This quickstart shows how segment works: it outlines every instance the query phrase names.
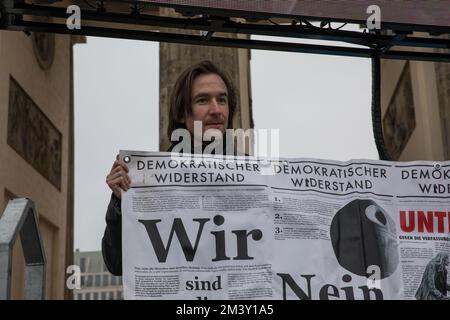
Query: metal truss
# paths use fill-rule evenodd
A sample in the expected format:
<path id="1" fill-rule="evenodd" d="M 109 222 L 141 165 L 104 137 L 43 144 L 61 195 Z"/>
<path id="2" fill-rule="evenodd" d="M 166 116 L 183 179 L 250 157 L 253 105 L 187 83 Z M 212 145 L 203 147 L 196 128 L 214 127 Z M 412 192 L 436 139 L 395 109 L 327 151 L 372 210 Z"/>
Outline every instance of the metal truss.
<path id="1" fill-rule="evenodd" d="M 61 20 L 69 18 L 65 8 L 49 5 L 28 4 L 20 0 L 2 0 L 0 23 L 0 29 L 30 32 L 43 32 L 104 37 L 199 45 L 281 51 L 357 57 L 427 61 L 450 62 L 450 38 L 417 37 L 412 35 L 414 31 L 427 32 L 431 35 L 450 34 L 450 28 L 394 24 L 382 24 L 382 30 L 387 31 L 375 33 L 339 30 L 331 28 L 331 22 L 338 22 L 327 20 L 322 22 L 320 27 L 315 26 L 303 17 L 293 17 L 290 24 L 273 24 L 250 23 L 246 20 L 239 21 L 234 18 L 244 18 L 240 16 L 225 16 L 224 12 L 202 8 L 190 8 L 189 14 L 193 17 L 167 17 L 141 13 L 137 2 L 130 2 L 130 13 L 109 12 L 104 5 L 104 1 L 96 1 L 97 8 L 81 9 L 81 29 L 70 30 L 65 23 L 39 22 L 32 19 L 24 19 L 24 17 L 52 17 Z M 256 40 L 249 38 L 253 35 L 272 36 L 290 38 L 321 40 L 331 41 L 337 44 L 342 42 L 356 44 L 363 47 L 353 47 L 334 45 L 310 44 L 282 41 Z M 243 38 L 217 36 L 216 33 L 241 34 L 248 36 Z M 180 34 L 179 29 L 202 31 L 197 34 Z M 154 27 L 156 31 L 144 31 L 135 29 L 142 26 Z M 96 26 L 88 26 L 86 22 L 101 24 L 108 24 L 108 27 Z M 265 19 L 267 21 L 269 17 L 254 15 L 253 20 Z M 120 23 L 122 27 L 110 27 L 116 23 Z M 159 32 L 158 27 L 169 31 Z M 438 51 L 429 49 L 443 49 Z M 346 21 L 352 23 L 358 21 Z"/>
<path id="2" fill-rule="evenodd" d="M 45 298 L 45 281 L 46 259 L 43 244 L 39 230 L 37 217 L 38 217 L 33 201 L 25 198 L 10 200 L 0 220 L 0 300 L 11 300 L 12 254 L 15 241 L 20 236 L 25 264 L 25 299 L 30 300 L 41 300 Z"/>

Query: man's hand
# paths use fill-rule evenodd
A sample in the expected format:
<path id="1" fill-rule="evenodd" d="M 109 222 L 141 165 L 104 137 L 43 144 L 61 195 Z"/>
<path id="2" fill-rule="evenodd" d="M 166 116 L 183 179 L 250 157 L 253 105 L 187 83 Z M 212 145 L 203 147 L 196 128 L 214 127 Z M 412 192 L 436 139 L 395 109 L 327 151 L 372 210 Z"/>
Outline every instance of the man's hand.
<path id="1" fill-rule="evenodd" d="M 119 160 L 119 156 L 118 154 L 110 172 L 106 178 L 106 182 L 111 190 L 112 190 L 115 196 L 120 199 L 121 197 L 121 190 L 126 191 L 130 188 L 131 182 L 131 178 L 127 175 L 129 170 L 126 164 L 121 160 Z"/>

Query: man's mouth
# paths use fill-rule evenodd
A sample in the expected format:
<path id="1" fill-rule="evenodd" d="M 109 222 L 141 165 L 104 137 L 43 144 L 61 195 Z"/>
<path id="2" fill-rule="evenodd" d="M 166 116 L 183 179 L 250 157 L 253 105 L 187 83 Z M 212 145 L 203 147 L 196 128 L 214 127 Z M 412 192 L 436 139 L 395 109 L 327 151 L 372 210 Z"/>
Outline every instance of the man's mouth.
<path id="1" fill-rule="evenodd" d="M 206 126 L 211 127 L 219 127 L 223 126 L 223 123 L 221 122 L 218 122 L 214 123 L 207 123 Z"/>

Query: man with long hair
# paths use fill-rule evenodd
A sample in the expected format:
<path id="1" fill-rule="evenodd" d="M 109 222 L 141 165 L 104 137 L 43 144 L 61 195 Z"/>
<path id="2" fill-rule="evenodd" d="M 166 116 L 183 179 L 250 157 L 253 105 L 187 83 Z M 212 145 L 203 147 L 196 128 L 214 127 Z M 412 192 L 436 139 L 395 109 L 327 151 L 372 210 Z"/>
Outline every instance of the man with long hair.
<path id="1" fill-rule="evenodd" d="M 170 100 L 168 129 L 167 134 L 170 142 L 174 132 L 178 130 L 185 133 L 183 139 L 190 139 L 189 147 L 195 145 L 196 122 L 201 125 L 200 140 L 200 149 L 183 150 L 183 152 L 191 152 L 202 151 L 206 145 L 203 141 L 203 136 L 207 131 L 215 133 L 224 141 L 226 129 L 232 129 L 233 117 L 237 108 L 237 96 L 235 88 L 229 77 L 210 61 L 203 61 L 186 69 L 179 77 L 175 84 Z M 104 261 L 109 271 L 115 275 L 122 275 L 122 233 L 121 210 L 121 193 L 130 189 L 131 181 L 128 175 L 127 165 L 117 157 L 110 172 L 106 178 L 106 182 L 112 192 L 111 198 L 106 215 L 106 227 L 102 241 L 102 250 Z M 177 144 L 173 143 L 167 151 L 172 151 Z M 226 143 L 221 143 L 224 148 L 223 152 L 227 150 Z"/>
<path id="2" fill-rule="evenodd" d="M 200 140 L 200 147 L 204 148 L 208 144 L 210 139 L 203 139 L 206 132 L 215 132 L 223 137 L 226 133 L 226 129 L 232 129 L 233 117 L 237 107 L 237 97 L 235 88 L 229 77 L 215 65 L 209 61 L 203 61 L 185 70 L 178 78 L 173 89 L 170 100 L 167 136 L 172 143 L 168 151 L 172 151 L 176 144 L 174 134 L 177 130 L 189 134 L 193 145 L 195 139 Z M 201 126 L 201 132 L 194 132 L 195 128 L 195 122 Z M 183 151 L 185 152 L 194 153 L 194 149 Z M 189 138 L 189 136 L 183 138 Z"/>

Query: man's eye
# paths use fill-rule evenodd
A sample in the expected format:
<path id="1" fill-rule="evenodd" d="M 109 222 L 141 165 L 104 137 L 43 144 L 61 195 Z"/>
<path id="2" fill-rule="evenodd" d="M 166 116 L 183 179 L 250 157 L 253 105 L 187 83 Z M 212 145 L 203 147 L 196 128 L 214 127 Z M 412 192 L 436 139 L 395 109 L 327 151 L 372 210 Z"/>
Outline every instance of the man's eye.
<path id="1" fill-rule="evenodd" d="M 228 103 L 227 102 L 227 99 L 225 98 L 220 98 L 219 101 L 219 103 L 224 104 Z"/>
<path id="2" fill-rule="evenodd" d="M 207 102 L 208 101 L 204 98 L 200 98 L 202 99 L 198 99 L 197 98 L 196 103 L 203 104 Z"/>

